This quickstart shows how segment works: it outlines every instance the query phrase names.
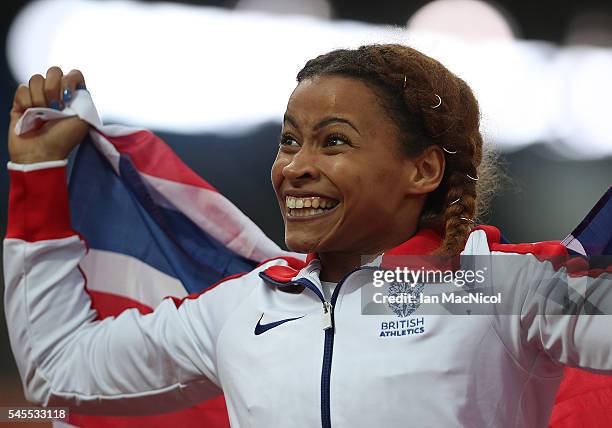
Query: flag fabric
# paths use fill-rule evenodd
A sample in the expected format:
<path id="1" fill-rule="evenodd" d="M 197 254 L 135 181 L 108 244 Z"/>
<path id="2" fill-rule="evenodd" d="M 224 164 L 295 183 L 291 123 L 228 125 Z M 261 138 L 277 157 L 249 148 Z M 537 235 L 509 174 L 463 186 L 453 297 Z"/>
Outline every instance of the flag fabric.
<path id="1" fill-rule="evenodd" d="M 561 243 L 575 253 L 587 256 L 612 255 L 612 187 L 610 187 L 582 221 Z"/>
<path id="2" fill-rule="evenodd" d="M 557 395 L 550 421 L 550 428 L 605 427 L 612 427 L 612 377 L 588 372 L 579 369 L 567 368 L 564 373 L 564 377 Z M 610 187 L 581 223 L 561 242 L 573 253 L 588 256 L 612 255 L 612 187 Z"/>
<path id="3" fill-rule="evenodd" d="M 70 172 L 69 187 L 72 226 L 88 243 L 88 253 L 80 265 L 87 278 L 87 288 L 100 318 L 117 315 L 127 308 L 136 308 L 142 313 L 148 313 L 166 297 L 182 298 L 205 290 L 223 278 L 252 269 L 262 261 L 287 254 L 264 234 L 255 224 L 227 199 L 185 165 L 162 140 L 149 131 L 113 125 L 102 126 L 87 92 L 79 91 L 78 97 L 63 114 L 45 109 L 33 109 L 19 126 L 25 129 L 33 125 L 33 117 L 51 119 L 76 114 L 93 125 L 86 140 L 80 145 Z M 218 397 L 187 409 L 171 413 L 142 417 L 89 416 L 70 412 L 69 425 L 88 427 L 133 427 L 204 426 L 213 428 L 228 427 L 229 423 L 222 392 Z"/>

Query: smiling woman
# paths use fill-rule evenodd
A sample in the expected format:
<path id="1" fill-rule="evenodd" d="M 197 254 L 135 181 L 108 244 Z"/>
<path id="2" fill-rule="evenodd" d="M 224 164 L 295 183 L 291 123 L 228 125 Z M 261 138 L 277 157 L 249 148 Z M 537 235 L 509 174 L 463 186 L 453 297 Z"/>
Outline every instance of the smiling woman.
<path id="1" fill-rule="evenodd" d="M 394 123 L 389 120 L 375 92 L 359 80 L 338 76 L 323 76 L 302 80 L 290 98 L 285 117 L 279 151 L 272 169 L 272 180 L 282 212 L 288 197 L 312 198 L 322 197 L 331 202 L 333 208 L 319 214 L 299 216 L 295 222 L 293 216 L 285 216 L 285 240 L 290 249 L 305 253 L 317 252 L 321 257 L 329 253 L 343 253 L 345 257 L 353 257 L 357 266 L 362 255 L 379 253 L 385 249 L 395 247 L 413 235 L 424 195 L 438 184 L 441 178 L 444 164 L 442 150 L 430 151 L 428 155 L 415 160 L 402 153 Z M 330 275 L 331 268 L 325 267 L 321 278 L 338 282 L 344 273 L 340 271 Z M 430 175 L 417 177 L 420 169 Z"/>
<path id="2" fill-rule="evenodd" d="M 97 321 L 79 266 L 87 246 L 70 225 L 65 177 L 66 155 L 85 135 L 88 125 L 78 118 L 49 122 L 26 134 L 17 135 L 15 125 L 29 106 L 62 109 L 75 89 L 85 86 L 82 74 L 50 68 L 45 78 L 37 75 L 16 91 L 9 138 L 11 188 L 8 233 L 4 243 L 7 316 L 11 342 L 29 400 L 44 404 L 73 406 L 81 412 L 132 414 L 157 413 L 188 406 L 223 393 L 233 426 L 344 426 L 348 427 L 403 426 L 417 420 L 422 426 L 511 427 L 546 427 L 565 364 L 612 374 L 612 343 L 609 339 L 609 317 L 545 312 L 565 305 L 546 304 L 549 296 L 564 302 L 576 298 L 565 265 L 547 257 L 568 255 L 559 243 L 503 245 L 497 228 L 474 225 L 486 195 L 494 190 L 492 169 L 483 150 L 477 102 L 468 86 L 438 62 L 410 48 L 398 45 L 369 45 L 353 50 L 337 50 L 309 61 L 297 76 L 298 84 L 288 101 L 278 152 L 270 174 L 285 225 L 286 244 L 290 249 L 308 254 L 306 261 L 289 257 L 277 257 L 240 276 L 231 276 L 206 292 L 178 304 L 167 298 L 148 316 L 129 309 L 116 318 Z M 470 316 L 473 310 L 456 284 L 388 284 L 388 307 L 373 313 L 363 299 L 373 282 L 372 273 L 392 265 L 393 256 L 458 255 L 479 255 L 492 291 L 518 306 L 477 309 L 486 316 Z M 411 296 L 435 292 L 449 286 L 460 298 L 455 308 L 442 305 L 433 313 L 414 302 L 408 305 L 396 302 L 400 292 Z M 601 271 L 588 286 L 602 313 L 612 313 L 612 288 L 609 274 Z M 562 280 L 568 287 L 554 287 Z"/>
<path id="3" fill-rule="evenodd" d="M 475 98 L 467 85 L 438 62 L 412 49 L 398 45 L 374 45 L 352 50 L 337 50 L 309 61 L 297 76 L 299 84 L 290 98 L 284 120 L 279 152 L 272 169 L 272 180 L 285 220 L 285 238 L 290 249 L 302 252 L 317 252 L 322 262 L 332 254 L 342 254 L 342 260 L 323 264 L 322 278 L 338 281 L 350 265 L 357 266 L 363 254 L 378 254 L 407 240 L 418 228 L 426 225 L 443 230 L 445 238 L 437 254 L 453 255 L 461 251 L 476 218 L 495 189 L 495 172 L 491 156 L 486 156 L 483 164 L 483 146 L 479 128 L 479 109 Z M 334 201 L 334 210 L 287 211 L 288 197 L 305 197 L 324 196 Z"/>

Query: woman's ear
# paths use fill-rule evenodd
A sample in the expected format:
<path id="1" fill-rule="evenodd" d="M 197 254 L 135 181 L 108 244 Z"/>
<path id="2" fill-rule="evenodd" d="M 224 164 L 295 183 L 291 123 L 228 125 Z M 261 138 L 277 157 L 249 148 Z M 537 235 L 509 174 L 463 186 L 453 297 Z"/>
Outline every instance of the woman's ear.
<path id="1" fill-rule="evenodd" d="M 445 157 L 440 147 L 434 145 L 428 147 L 419 155 L 409 160 L 411 164 L 411 168 L 407 168 L 407 172 L 409 172 L 407 192 L 412 195 L 421 195 L 429 193 L 435 190 L 439 185 L 444 175 L 445 167 Z"/>

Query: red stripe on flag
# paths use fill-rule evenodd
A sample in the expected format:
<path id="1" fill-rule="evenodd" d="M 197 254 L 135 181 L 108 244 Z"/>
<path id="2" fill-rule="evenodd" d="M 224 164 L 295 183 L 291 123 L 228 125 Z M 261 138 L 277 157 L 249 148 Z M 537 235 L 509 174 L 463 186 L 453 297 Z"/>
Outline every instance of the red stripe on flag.
<path id="1" fill-rule="evenodd" d="M 152 312 L 152 308 L 137 301 L 129 298 L 111 293 L 89 290 L 87 290 L 92 300 L 92 306 L 98 313 L 98 319 L 103 319 L 110 316 L 117 316 L 126 309 L 133 308 L 138 309 L 141 314 L 146 314 Z"/>
<path id="2" fill-rule="evenodd" d="M 178 411 L 159 415 L 149 416 L 135 416 L 131 417 L 107 416 L 91 416 L 81 415 L 71 412 L 69 416 L 69 423 L 76 426 L 91 428 L 131 428 L 136 427 L 159 428 L 175 427 L 188 428 L 194 427 L 221 428 L 229 428 L 230 426 L 225 403 L 223 395 L 219 397 L 203 402 L 193 407 Z"/>
<path id="3" fill-rule="evenodd" d="M 166 143 L 154 134 L 148 131 L 138 131 L 131 134 L 123 136 L 105 136 L 116 148 L 120 153 L 129 155 L 138 170 L 149 175 L 172 181 L 199 187 L 214 191 L 218 191 L 214 187 L 191 170 L 172 150 Z"/>
<path id="4" fill-rule="evenodd" d="M 549 424 L 549 428 L 603 427 L 612 427 L 612 377 L 590 373 L 580 369 L 566 368 L 564 372 L 564 377 L 559 389 Z"/>

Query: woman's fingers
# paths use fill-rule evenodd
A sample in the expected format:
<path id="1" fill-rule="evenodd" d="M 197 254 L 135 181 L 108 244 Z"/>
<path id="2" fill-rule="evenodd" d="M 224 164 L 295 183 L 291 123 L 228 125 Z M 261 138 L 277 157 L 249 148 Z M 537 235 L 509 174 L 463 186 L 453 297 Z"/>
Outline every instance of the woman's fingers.
<path id="1" fill-rule="evenodd" d="M 32 104 L 33 107 L 47 107 L 47 102 L 44 89 L 45 80 L 41 74 L 35 74 L 30 78 L 29 83 L 29 87 Z"/>
<path id="2" fill-rule="evenodd" d="M 44 90 L 46 99 L 48 102 L 48 106 L 55 109 L 60 109 L 63 107 L 61 101 L 62 82 L 63 74 L 62 70 L 58 67 L 52 67 L 47 70 L 46 77 L 44 84 Z"/>
<path id="3" fill-rule="evenodd" d="M 24 84 L 20 84 L 15 93 L 13 102 L 12 113 L 15 113 L 21 115 L 24 111 L 32 106 L 32 102 L 29 87 Z"/>
<path id="4" fill-rule="evenodd" d="M 83 74 L 78 70 L 72 70 L 64 76 L 62 84 L 63 88 L 62 98 L 65 103 L 69 102 L 72 98 L 76 89 L 84 89 L 86 88 Z"/>
<path id="5" fill-rule="evenodd" d="M 52 67 L 47 70 L 46 78 L 39 74 L 32 76 L 28 84 L 19 86 L 16 91 L 10 117 L 11 118 L 8 142 L 9 157 L 15 163 L 34 163 L 52 160 L 65 159 L 73 148 L 81 142 L 87 132 L 89 125 L 78 117 L 74 117 L 46 122 L 39 120 L 34 122 L 36 132 L 33 132 L 26 137 L 16 135 L 15 130 L 16 123 L 26 110 L 31 107 L 50 107 L 58 109 L 64 109 L 73 98 L 75 90 L 85 88 L 83 75 L 79 71 L 74 70 L 64 76 L 62 70 L 58 67 Z"/>
<path id="6" fill-rule="evenodd" d="M 30 80 L 27 86 L 23 85 L 19 87 L 15 95 L 15 103 L 16 107 L 12 110 L 21 112 L 30 107 L 50 107 L 56 109 L 63 109 L 72 99 L 76 90 L 86 88 L 83 74 L 78 70 L 72 70 L 65 76 L 59 67 L 53 66 L 48 69 L 45 77 L 39 74 L 33 75 Z"/>

